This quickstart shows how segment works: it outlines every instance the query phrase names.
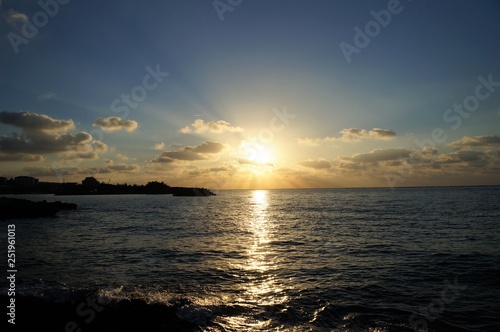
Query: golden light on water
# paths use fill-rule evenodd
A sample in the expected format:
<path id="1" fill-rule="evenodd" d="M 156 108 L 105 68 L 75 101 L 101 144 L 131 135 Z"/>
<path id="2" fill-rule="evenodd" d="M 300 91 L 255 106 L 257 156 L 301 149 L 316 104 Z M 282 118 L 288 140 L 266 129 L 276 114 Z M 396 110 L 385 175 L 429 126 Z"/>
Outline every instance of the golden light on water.
<path id="1" fill-rule="evenodd" d="M 257 190 L 252 192 L 252 196 L 248 199 L 249 207 L 249 216 L 244 225 L 249 234 L 246 249 L 246 253 L 247 259 L 245 263 L 239 266 L 241 273 L 241 279 L 245 281 L 239 287 L 242 292 L 238 299 L 235 302 L 242 306 L 251 308 L 252 315 L 226 317 L 226 323 L 233 328 L 245 330 L 260 330 L 270 324 L 271 320 L 271 316 L 274 312 L 274 306 L 286 302 L 287 297 L 282 294 L 283 290 L 280 286 L 275 271 L 278 267 L 277 256 L 272 251 L 270 244 L 274 239 L 273 222 L 269 215 L 269 193 L 265 190 Z"/>
<path id="2" fill-rule="evenodd" d="M 250 246 L 248 250 L 249 264 L 249 268 L 255 270 L 265 272 L 268 268 L 269 261 L 267 249 L 265 245 L 270 241 L 269 236 L 269 222 L 267 212 L 268 203 L 267 198 L 267 191 L 261 190 L 255 190 L 252 195 L 252 217 L 249 221 L 249 231 L 253 233 L 252 239 L 250 241 Z"/>

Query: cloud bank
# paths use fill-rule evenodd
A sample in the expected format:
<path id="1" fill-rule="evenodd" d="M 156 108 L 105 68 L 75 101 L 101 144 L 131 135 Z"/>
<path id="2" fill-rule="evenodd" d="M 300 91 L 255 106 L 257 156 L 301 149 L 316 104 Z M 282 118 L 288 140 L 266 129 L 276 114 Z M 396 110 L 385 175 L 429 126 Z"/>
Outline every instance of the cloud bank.
<path id="1" fill-rule="evenodd" d="M 302 145 L 311 146 L 318 146 L 323 143 L 330 142 L 358 142 L 365 139 L 387 140 L 392 139 L 396 136 L 396 132 L 392 130 L 385 129 L 375 128 L 371 130 L 367 130 L 354 128 L 347 128 L 340 131 L 341 136 L 337 137 L 331 137 L 329 136 L 321 138 L 310 138 L 298 139 L 298 143 Z"/>
<path id="2" fill-rule="evenodd" d="M 73 158 L 86 159 L 96 159 L 99 152 L 103 152 L 107 150 L 107 145 L 99 141 L 93 139 L 91 135 L 85 132 L 81 132 L 74 134 L 66 132 L 75 128 L 73 120 L 63 120 L 55 119 L 47 115 L 28 112 L 10 112 L 4 111 L 0 113 L 0 123 L 10 125 L 21 129 L 21 133 L 14 133 L 10 136 L 0 136 L 0 161 L 39 161 L 43 160 L 42 154 L 65 153 L 73 154 Z"/>

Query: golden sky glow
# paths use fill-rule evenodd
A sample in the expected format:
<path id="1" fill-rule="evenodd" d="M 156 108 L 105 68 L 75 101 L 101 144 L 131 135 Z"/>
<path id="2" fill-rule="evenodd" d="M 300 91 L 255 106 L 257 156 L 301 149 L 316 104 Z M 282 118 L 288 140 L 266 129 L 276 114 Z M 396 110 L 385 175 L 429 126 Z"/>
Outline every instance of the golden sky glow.
<path id="1" fill-rule="evenodd" d="M 156 180 L 175 186 L 204 186 L 213 189 L 248 189 L 342 187 L 376 187 L 500 184 L 500 73 L 497 66 L 500 55 L 499 36 L 498 4 L 493 1 L 462 3 L 455 6 L 439 2 L 405 2 L 401 14 L 357 52 L 347 55 L 341 45 L 360 43 L 354 27 L 365 25 L 372 10 L 384 9 L 388 2 L 318 2 L 296 1 L 289 7 L 266 1 L 245 2 L 221 21 L 210 2 L 195 4 L 181 1 L 122 3 L 118 20 L 114 3 L 100 4 L 100 11 L 90 11 L 86 3 L 70 2 L 26 43 L 12 45 L 8 38 L 1 39 L 0 71 L 0 177 L 33 176 L 43 181 L 79 182 L 89 175 L 109 183 L 143 183 Z M 3 1 L 0 10 L 6 24 L 0 25 L 1 35 L 22 34 L 22 25 L 41 9 L 37 2 Z M 426 12 L 441 18 L 429 22 Z M 471 25 L 455 18 L 469 17 Z"/>

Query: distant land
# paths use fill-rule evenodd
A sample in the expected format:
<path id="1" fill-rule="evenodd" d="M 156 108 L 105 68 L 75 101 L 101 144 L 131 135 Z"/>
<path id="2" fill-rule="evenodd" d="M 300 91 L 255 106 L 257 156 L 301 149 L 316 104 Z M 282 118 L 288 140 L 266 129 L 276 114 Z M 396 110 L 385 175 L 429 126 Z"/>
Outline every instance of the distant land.
<path id="1" fill-rule="evenodd" d="M 80 184 L 76 182 L 57 183 L 51 182 L 40 182 L 37 178 L 26 176 L 16 176 L 18 177 L 8 179 L 5 177 L 0 177 L 0 194 L 43 194 L 66 195 L 102 195 L 125 194 L 171 194 L 175 196 L 210 196 L 215 194 L 207 188 L 183 187 L 175 187 L 167 185 L 163 182 L 151 181 L 144 185 L 112 184 L 100 182 L 93 177 L 86 177 Z"/>

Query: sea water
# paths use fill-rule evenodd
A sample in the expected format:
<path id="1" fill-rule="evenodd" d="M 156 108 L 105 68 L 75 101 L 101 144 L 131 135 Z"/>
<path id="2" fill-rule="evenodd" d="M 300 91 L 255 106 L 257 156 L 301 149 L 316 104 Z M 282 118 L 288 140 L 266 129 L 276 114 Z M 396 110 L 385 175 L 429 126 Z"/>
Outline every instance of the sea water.
<path id="1" fill-rule="evenodd" d="M 78 210 L 60 212 L 53 218 L 5 220 L 0 222 L 2 251 L 6 251 L 7 224 L 16 224 L 17 322 L 34 319 L 52 329 L 63 331 L 76 327 L 84 331 L 114 331 L 149 326 L 148 330 L 255 331 L 500 331 L 500 187 L 442 187 L 444 188 L 351 189 L 264 190 L 220 191 L 213 197 L 174 197 L 167 195 L 65 196 L 23 196 L 35 200 L 60 201 L 78 203 Z M 46 320 L 53 310 L 60 312 Z M 2 277 L 2 290 L 7 285 Z"/>

